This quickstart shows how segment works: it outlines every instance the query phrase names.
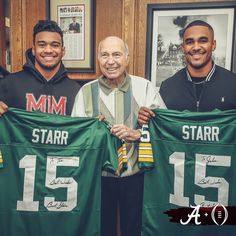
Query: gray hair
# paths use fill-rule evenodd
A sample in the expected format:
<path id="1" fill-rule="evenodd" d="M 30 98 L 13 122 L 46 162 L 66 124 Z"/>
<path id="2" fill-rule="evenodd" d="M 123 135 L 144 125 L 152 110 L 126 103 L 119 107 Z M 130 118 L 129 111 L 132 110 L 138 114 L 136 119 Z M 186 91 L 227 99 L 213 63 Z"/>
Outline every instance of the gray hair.
<path id="1" fill-rule="evenodd" d="M 120 38 L 115 36 L 110 36 L 108 37 L 107 37 L 100 41 L 98 47 L 98 56 L 99 58 L 99 54 L 101 50 L 101 47 L 103 43 L 106 39 L 110 37 L 114 37 L 118 38 L 123 41 L 125 51 L 125 55 L 127 59 L 129 55 L 129 50 L 128 46 L 126 42 Z"/>

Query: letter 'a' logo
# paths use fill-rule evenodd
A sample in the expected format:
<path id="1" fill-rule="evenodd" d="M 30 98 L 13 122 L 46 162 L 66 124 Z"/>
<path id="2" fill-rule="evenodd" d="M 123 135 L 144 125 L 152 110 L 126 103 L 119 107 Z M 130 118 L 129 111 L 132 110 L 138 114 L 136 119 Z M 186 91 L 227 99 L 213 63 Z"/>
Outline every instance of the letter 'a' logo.
<path id="1" fill-rule="evenodd" d="M 228 218 L 228 212 L 225 206 L 219 203 L 217 205 L 216 204 L 212 210 L 211 215 L 211 217 L 212 219 L 216 225 L 220 226 L 224 224 Z"/>

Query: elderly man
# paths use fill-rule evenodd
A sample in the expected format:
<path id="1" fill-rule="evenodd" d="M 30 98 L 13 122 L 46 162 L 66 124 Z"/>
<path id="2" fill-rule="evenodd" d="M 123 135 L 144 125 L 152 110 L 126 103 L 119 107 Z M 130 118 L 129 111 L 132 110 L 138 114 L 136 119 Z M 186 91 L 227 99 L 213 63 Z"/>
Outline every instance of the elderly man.
<path id="1" fill-rule="evenodd" d="M 128 158 L 127 169 L 119 178 L 103 173 L 102 182 L 102 207 L 101 211 L 102 219 L 101 234 L 104 236 L 116 235 L 117 211 L 119 205 L 121 229 L 122 236 L 137 236 L 141 234 L 141 216 L 143 189 L 143 174 L 140 172 L 137 161 L 137 147 L 141 134 L 137 127 L 137 119 L 138 111 L 140 106 L 146 106 L 150 108 L 163 107 L 165 106 L 160 96 L 155 92 L 153 87 L 149 81 L 143 78 L 131 75 L 125 71 L 129 61 L 129 55 L 128 48 L 122 39 L 114 36 L 110 36 L 101 41 L 98 47 L 98 59 L 102 75 L 98 79 L 83 86 L 76 97 L 72 112 L 72 116 L 76 116 L 95 117 L 101 115 L 105 116 L 106 120 L 112 125 L 111 133 L 127 143 L 127 154 Z"/>

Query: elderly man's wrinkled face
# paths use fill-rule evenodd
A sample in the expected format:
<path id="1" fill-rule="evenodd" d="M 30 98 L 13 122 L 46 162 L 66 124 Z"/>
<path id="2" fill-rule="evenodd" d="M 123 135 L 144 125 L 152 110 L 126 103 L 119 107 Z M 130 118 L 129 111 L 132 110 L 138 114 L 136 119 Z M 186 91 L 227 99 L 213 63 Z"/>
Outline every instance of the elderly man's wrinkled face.
<path id="1" fill-rule="evenodd" d="M 98 59 L 101 71 L 106 78 L 110 80 L 115 80 L 120 83 L 123 79 L 125 75 L 125 71 L 128 64 L 128 55 L 127 55 L 125 50 L 125 46 L 122 40 L 116 37 L 107 37 L 102 43 L 100 47 L 100 49 L 98 53 Z"/>

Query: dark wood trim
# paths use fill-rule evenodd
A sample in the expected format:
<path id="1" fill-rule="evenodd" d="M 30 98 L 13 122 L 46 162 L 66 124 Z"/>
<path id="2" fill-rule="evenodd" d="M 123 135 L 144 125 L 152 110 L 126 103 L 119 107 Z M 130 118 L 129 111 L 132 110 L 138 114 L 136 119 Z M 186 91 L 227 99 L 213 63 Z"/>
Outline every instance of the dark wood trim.
<path id="1" fill-rule="evenodd" d="M 4 68 L 6 66 L 6 62 L 5 58 L 6 54 L 5 52 L 6 46 L 6 44 L 5 39 L 6 41 L 5 32 L 5 21 L 4 4 L 4 0 L 0 0 L 0 66 L 1 64 Z"/>

